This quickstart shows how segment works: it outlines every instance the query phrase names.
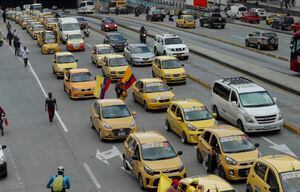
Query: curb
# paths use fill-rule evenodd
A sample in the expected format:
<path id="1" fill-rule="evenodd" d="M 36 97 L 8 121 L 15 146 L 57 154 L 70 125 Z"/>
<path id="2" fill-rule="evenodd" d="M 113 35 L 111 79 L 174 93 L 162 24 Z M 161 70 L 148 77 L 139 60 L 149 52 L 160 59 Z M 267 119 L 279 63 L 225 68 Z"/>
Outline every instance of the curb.
<path id="1" fill-rule="evenodd" d="M 297 95 L 300 95 L 300 91 L 295 90 L 284 86 L 273 81 L 269 80 L 257 75 L 250 72 L 231 65 L 227 63 L 221 61 L 212 57 L 201 53 L 194 50 L 190 49 L 190 52 L 194 54 L 208 59 L 223 65 L 227 67 L 243 73 L 253 77 L 259 79 L 272 85 L 274 85 L 280 88 L 293 93 Z M 198 78 L 188 74 L 188 78 L 191 80 L 207 89 L 211 89 L 211 85 L 210 85 L 203 81 Z M 299 135 L 300 135 L 300 128 L 298 128 L 295 126 L 289 123 L 284 122 L 283 127 Z M 126 26 L 118 23 L 118 25 L 122 27 L 135 32 L 139 32 L 139 31 Z M 93 27 L 91 27 L 91 29 L 102 34 L 106 34 L 100 30 L 96 29 Z M 87 16 L 93 18 L 100 19 L 95 16 Z M 148 34 L 149 37 L 154 38 L 154 35 Z"/>

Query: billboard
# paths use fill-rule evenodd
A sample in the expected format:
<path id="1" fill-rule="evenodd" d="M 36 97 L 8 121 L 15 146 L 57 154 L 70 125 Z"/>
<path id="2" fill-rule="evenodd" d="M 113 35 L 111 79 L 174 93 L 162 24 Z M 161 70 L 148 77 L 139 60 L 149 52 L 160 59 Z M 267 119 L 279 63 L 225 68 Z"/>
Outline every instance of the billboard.
<path id="1" fill-rule="evenodd" d="M 186 5 L 191 5 L 197 7 L 207 7 L 207 0 L 186 0 Z"/>

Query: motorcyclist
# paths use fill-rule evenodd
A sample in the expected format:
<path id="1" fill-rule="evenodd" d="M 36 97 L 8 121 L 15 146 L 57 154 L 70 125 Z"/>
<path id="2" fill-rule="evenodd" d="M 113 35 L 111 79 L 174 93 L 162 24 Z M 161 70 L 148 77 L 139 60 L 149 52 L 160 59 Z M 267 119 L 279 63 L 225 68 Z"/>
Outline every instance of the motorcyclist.
<path id="1" fill-rule="evenodd" d="M 64 192 L 67 190 L 65 189 L 70 189 L 70 181 L 69 177 L 64 175 L 64 167 L 60 166 L 57 169 L 57 174 L 50 177 L 49 181 L 47 185 L 47 188 L 51 188 L 51 191 L 54 192 Z M 58 187 L 59 189 L 58 191 L 57 189 Z M 55 187 L 56 189 L 54 189 Z"/>
<path id="2" fill-rule="evenodd" d="M 141 26 L 140 31 L 139 29 L 140 35 L 140 39 L 141 43 L 146 43 L 146 40 L 147 32 L 144 26 Z"/>
<path id="3" fill-rule="evenodd" d="M 85 37 L 89 37 L 90 34 L 89 27 L 87 24 L 86 27 L 85 27 L 83 32 Z"/>

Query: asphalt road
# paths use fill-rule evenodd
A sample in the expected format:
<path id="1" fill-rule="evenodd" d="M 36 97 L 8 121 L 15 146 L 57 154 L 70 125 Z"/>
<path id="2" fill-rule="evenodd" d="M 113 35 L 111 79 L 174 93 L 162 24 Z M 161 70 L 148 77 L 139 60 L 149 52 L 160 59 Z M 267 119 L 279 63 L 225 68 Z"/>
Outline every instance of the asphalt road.
<path id="1" fill-rule="evenodd" d="M 0 137 L 0 144 L 7 144 L 9 149 L 6 153 L 9 161 L 9 176 L 5 179 L 0 180 L 0 192 L 33 191 L 46 191 L 45 186 L 49 175 L 54 174 L 57 166 L 62 165 L 66 167 L 66 172 L 71 178 L 72 191 L 76 192 L 87 191 L 100 191 L 107 192 L 120 190 L 125 191 L 140 191 L 137 180 L 122 169 L 122 162 L 119 156 L 109 159 L 107 164 L 96 158 L 97 151 L 102 152 L 117 147 L 118 151 L 122 152 L 122 141 L 108 142 L 100 142 L 96 132 L 89 128 L 89 107 L 94 103 L 95 99 L 83 100 L 70 100 L 63 90 L 63 81 L 56 79 L 51 70 L 52 55 L 42 55 L 35 41 L 32 41 L 28 34 L 24 32 L 17 26 L 22 43 L 30 48 L 30 63 L 45 91 L 52 91 L 58 102 L 59 108 L 58 112 L 63 122 L 59 122 L 56 117 L 54 125 L 50 126 L 47 121 L 47 114 L 43 111 L 45 98 L 35 78 L 29 68 L 24 69 L 23 63 L 16 58 L 6 44 L 0 48 L 0 103 L 6 109 L 11 125 L 7 130 L 5 137 Z M 204 174 L 204 170 L 201 165 L 196 162 L 194 146 L 181 144 L 180 139 L 171 132 L 166 132 L 164 128 L 165 112 L 145 112 L 142 106 L 134 103 L 131 97 L 127 97 L 127 102 L 130 108 L 137 112 L 136 121 L 142 130 L 157 130 L 171 140 L 177 150 L 184 150 L 182 158 L 188 170 L 188 175 L 195 175 Z M 217 64 L 192 54 L 188 61 L 184 61 L 187 72 L 194 75 L 211 84 L 217 78 L 242 75 Z M 299 157 L 300 153 L 298 149 L 300 137 L 284 129 L 280 134 L 256 134 L 251 136 L 254 142 L 261 143 L 259 148 L 263 155 L 281 153 L 270 147 L 275 144 L 279 145 L 284 144 Z M 298 117 L 300 110 L 298 97 L 262 83 L 270 91 L 272 95 L 277 97 L 285 118 L 299 126 Z M 176 98 L 195 98 L 209 105 L 210 93 L 207 89 L 189 80 L 186 85 L 173 86 Z M 91 47 L 95 44 L 102 43 L 103 35 L 91 31 L 91 37 L 85 39 L 87 47 L 85 52 L 78 52 L 74 53 L 79 60 L 79 67 L 88 68 L 94 75 L 101 74 L 101 70 L 92 65 L 90 59 Z M 133 71 L 137 78 L 151 77 L 150 67 L 134 67 Z M 120 28 L 120 32 L 126 36 L 130 43 L 138 42 L 138 34 Z M 112 84 L 107 94 L 107 98 L 115 98 Z M 240 191 L 244 191 L 244 183 L 234 183 L 233 185 Z M 152 49 L 152 43 L 149 38 L 149 44 Z"/>

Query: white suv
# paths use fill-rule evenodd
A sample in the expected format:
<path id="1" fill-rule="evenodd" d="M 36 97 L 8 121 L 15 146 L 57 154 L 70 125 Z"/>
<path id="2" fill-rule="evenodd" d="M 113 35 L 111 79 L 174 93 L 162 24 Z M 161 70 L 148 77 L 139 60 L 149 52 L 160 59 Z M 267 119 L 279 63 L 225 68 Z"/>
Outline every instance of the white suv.
<path id="1" fill-rule="evenodd" d="M 221 117 L 223 118 L 232 124 L 238 127 L 245 132 L 281 131 L 283 124 L 283 118 L 281 113 L 279 109 L 276 104 L 276 98 L 272 99 L 268 92 L 264 88 L 245 78 L 241 77 L 236 77 L 234 78 L 228 78 L 220 79 L 215 81 L 213 87 L 211 101 L 213 112 L 216 113 L 217 117 Z"/>
<path id="2" fill-rule="evenodd" d="M 172 34 L 157 34 L 155 38 L 154 45 L 154 53 L 156 56 L 160 55 L 164 55 L 175 56 L 179 58 L 181 58 L 188 59 L 189 55 L 189 51 L 188 47 L 187 47 L 179 36 Z"/>
<path id="3" fill-rule="evenodd" d="M 2 147 L 0 144 L 0 177 L 6 177 L 7 175 L 7 165 L 5 156 L 3 150 L 4 149 L 6 148 L 6 145 L 2 145 Z"/>

